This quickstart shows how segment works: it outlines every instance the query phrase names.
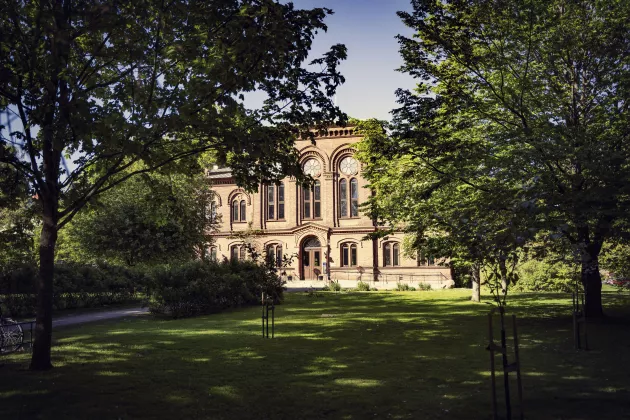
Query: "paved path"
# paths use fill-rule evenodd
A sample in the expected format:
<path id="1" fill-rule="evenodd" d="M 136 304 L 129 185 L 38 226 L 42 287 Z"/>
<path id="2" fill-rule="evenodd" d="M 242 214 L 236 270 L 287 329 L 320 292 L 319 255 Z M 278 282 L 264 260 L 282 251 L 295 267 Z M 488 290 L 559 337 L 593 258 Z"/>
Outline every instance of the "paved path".
<path id="1" fill-rule="evenodd" d="M 97 311 L 71 315 L 66 315 L 53 319 L 53 327 L 59 327 L 87 323 L 97 321 L 112 319 L 130 316 L 136 316 L 143 315 L 148 313 L 148 308 L 135 307 L 133 308 L 117 309 L 111 310 Z"/>

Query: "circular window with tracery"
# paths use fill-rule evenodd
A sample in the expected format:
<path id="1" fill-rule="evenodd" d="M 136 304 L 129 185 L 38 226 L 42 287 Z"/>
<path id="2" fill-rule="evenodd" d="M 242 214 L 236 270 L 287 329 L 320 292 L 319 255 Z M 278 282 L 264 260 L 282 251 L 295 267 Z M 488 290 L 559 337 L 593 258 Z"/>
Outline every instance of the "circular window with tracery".
<path id="1" fill-rule="evenodd" d="M 313 177 L 318 177 L 321 173 L 321 167 L 320 163 L 317 159 L 311 158 L 306 161 L 304 165 L 304 173 Z"/>
<path id="2" fill-rule="evenodd" d="M 353 175 L 357 174 L 358 170 L 358 161 L 354 158 L 350 156 L 346 156 L 348 157 L 343 158 L 340 163 L 340 172 L 346 175 Z"/>

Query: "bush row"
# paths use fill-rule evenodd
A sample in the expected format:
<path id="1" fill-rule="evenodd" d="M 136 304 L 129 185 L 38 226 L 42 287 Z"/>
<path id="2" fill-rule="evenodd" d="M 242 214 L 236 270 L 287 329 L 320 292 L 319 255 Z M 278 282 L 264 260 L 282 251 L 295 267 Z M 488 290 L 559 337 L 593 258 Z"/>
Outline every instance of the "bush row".
<path id="1" fill-rule="evenodd" d="M 138 301 L 149 282 L 148 277 L 144 271 L 105 264 L 88 265 L 72 263 L 56 264 L 53 288 L 53 310 L 59 310 L 94 307 Z M 13 317 L 31 317 L 35 315 L 36 307 L 36 297 L 35 293 L 38 276 L 36 268 L 32 266 L 23 266 L 0 277 L 0 293 L 3 304 L 3 308 L 7 314 Z"/>
<path id="2" fill-rule="evenodd" d="M 278 303 L 283 299 L 284 283 L 273 270 L 250 261 L 238 262 L 234 261 L 214 262 L 193 261 L 182 265 L 171 267 L 162 267 L 154 270 L 151 277 L 149 309 L 152 313 L 177 318 L 213 313 L 232 307 L 260 304 L 262 292 L 271 297 Z"/>

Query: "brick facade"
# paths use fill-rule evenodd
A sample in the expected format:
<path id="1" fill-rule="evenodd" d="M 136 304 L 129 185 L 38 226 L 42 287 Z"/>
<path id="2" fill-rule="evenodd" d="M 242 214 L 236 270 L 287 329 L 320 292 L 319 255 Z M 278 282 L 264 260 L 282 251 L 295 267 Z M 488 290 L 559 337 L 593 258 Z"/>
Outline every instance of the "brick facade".
<path id="1" fill-rule="evenodd" d="M 353 157 L 353 144 L 360 140 L 351 127 L 341 128 L 332 127 L 325 136 L 316 137 L 315 144 L 307 140 L 296 141 L 304 171 L 310 171 L 319 184 L 319 195 L 316 189 L 306 192 L 293 179 L 283 179 L 283 196 L 279 195 L 279 187 L 261 186 L 256 193 L 247 193 L 236 186 L 228 169 L 214 169 L 208 173 L 214 194 L 215 211 L 221 222 L 210 254 L 220 259 L 240 256 L 238 247 L 244 241 L 234 237 L 235 233 L 257 232 L 247 240 L 261 252 L 281 248 L 283 256 L 294 256 L 292 263 L 282 270 L 290 284 L 307 281 L 309 285 L 331 279 L 353 284 L 359 279 L 387 289 L 399 281 L 412 285 L 419 282 L 431 283 L 435 288 L 451 284 L 449 268 L 421 263 L 404 255 L 402 247 L 403 233 L 398 233 L 379 240 L 364 240 L 365 235 L 376 230 L 372 221 L 359 211 L 356 215 L 356 203 L 363 203 L 370 196 L 370 190 L 365 187 L 367 183 L 361 176 L 361 166 Z M 358 194 L 358 200 L 352 201 L 352 192 Z M 273 198 L 273 208 L 269 208 L 269 198 Z"/>

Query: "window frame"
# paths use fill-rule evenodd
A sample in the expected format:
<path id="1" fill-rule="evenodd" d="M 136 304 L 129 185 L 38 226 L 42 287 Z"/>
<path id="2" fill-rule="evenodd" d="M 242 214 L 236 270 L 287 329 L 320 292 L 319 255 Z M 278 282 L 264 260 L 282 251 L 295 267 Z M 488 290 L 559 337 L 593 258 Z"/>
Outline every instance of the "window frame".
<path id="1" fill-rule="evenodd" d="M 270 221 L 285 221 L 285 189 L 284 182 L 280 182 L 279 184 L 268 184 L 266 187 L 265 201 L 266 207 L 265 216 L 265 220 Z"/>
<path id="2" fill-rule="evenodd" d="M 233 199 L 231 203 L 230 211 L 231 223 L 243 223 L 247 221 L 247 204 L 245 199 L 238 197 Z"/>
<path id="3" fill-rule="evenodd" d="M 247 258 L 246 248 L 245 244 L 241 244 L 237 243 L 232 245 L 231 245 L 229 249 L 230 261 L 245 261 Z"/>
<path id="4" fill-rule="evenodd" d="M 353 268 L 358 266 L 358 247 L 356 243 L 350 242 L 345 242 L 341 244 L 340 251 L 340 266 L 343 267 Z M 354 252 L 354 264 L 353 261 L 353 250 Z"/>
<path id="5" fill-rule="evenodd" d="M 273 268 L 282 268 L 282 264 L 283 256 L 282 251 L 283 247 L 282 243 L 274 243 L 266 245 L 266 257 L 268 261 L 273 261 Z"/>
<path id="6" fill-rule="evenodd" d="M 400 243 L 396 241 L 387 241 L 382 244 L 383 267 L 400 267 L 401 265 Z"/>
<path id="7" fill-rule="evenodd" d="M 322 184 L 319 180 L 315 180 L 312 186 L 308 187 L 302 187 L 302 195 L 301 199 L 302 203 L 302 220 L 322 220 L 321 189 Z M 316 199 L 317 195 L 320 198 Z M 318 213 L 316 216 L 316 209 Z"/>

